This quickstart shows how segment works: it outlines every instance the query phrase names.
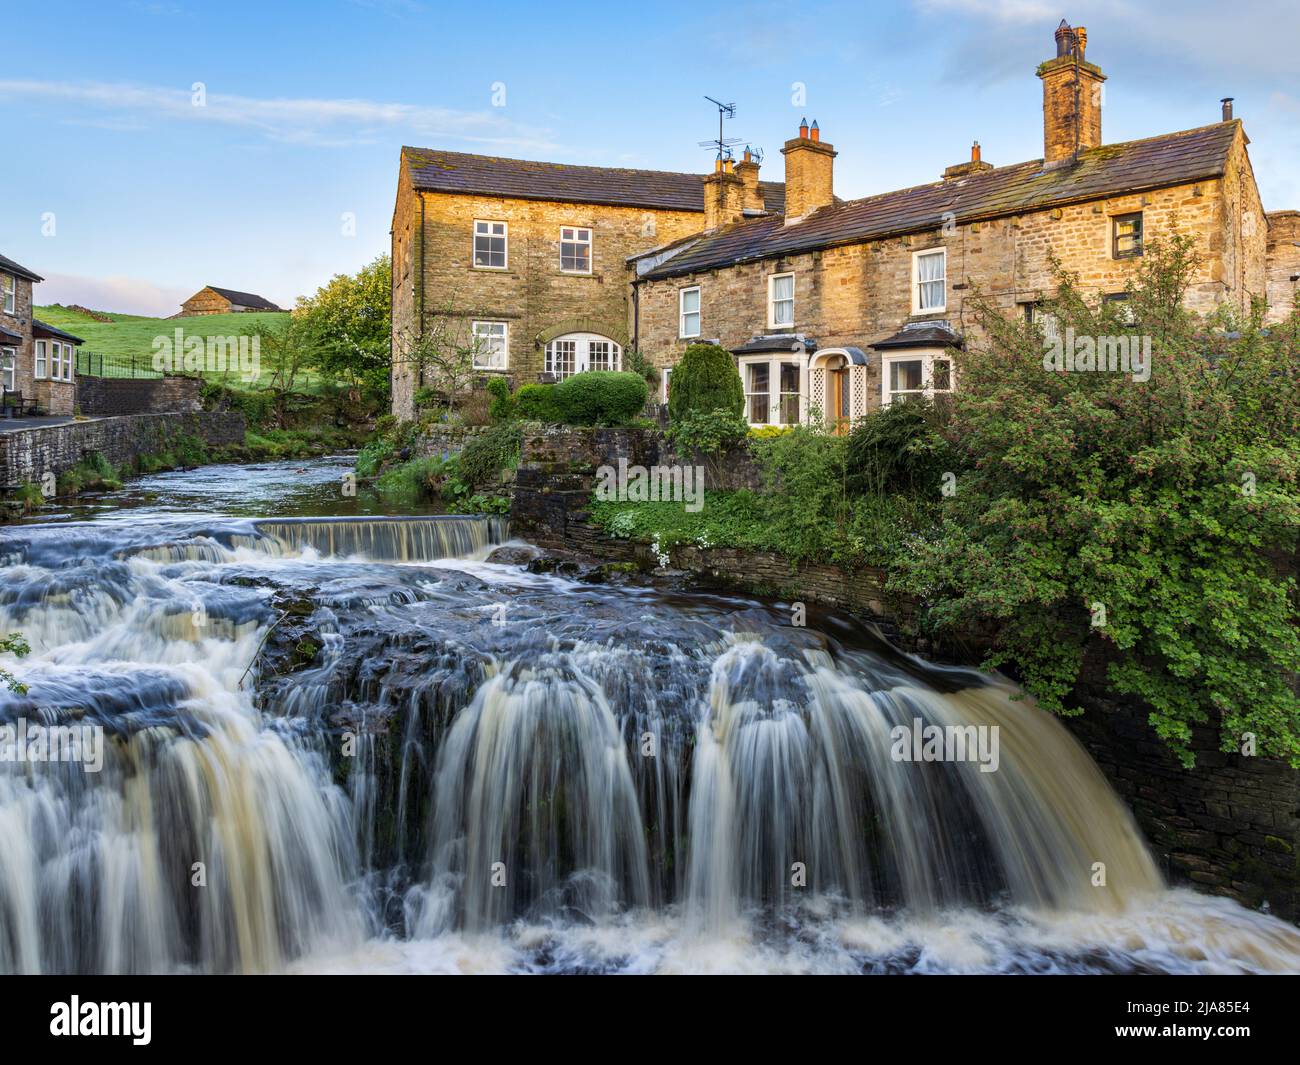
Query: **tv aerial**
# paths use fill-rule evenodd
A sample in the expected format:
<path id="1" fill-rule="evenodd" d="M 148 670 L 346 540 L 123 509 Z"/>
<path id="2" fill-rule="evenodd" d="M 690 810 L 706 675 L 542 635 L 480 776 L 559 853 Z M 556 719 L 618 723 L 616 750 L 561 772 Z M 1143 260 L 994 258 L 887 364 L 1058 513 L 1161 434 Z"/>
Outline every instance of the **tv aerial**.
<path id="1" fill-rule="evenodd" d="M 716 159 L 721 160 L 732 157 L 731 147 L 743 142 L 743 138 L 724 138 L 724 120 L 734 119 L 737 108 L 735 103 L 724 103 L 706 95 L 704 98 L 714 105 L 718 111 L 718 135 L 716 139 L 697 142 L 699 146 L 713 148 L 716 152 Z"/>

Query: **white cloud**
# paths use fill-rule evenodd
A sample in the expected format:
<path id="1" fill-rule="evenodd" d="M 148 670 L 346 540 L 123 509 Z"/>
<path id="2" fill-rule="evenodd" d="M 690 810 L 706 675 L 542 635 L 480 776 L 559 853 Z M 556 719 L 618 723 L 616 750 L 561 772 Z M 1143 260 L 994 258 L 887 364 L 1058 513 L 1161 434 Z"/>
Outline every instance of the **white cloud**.
<path id="1" fill-rule="evenodd" d="M 193 295 L 194 291 L 158 285 L 152 282 L 120 275 L 98 278 L 58 273 L 49 275 L 35 288 L 34 299 L 37 305 L 74 304 L 101 311 L 161 317 L 167 317 L 178 312 L 182 301 Z"/>
<path id="2" fill-rule="evenodd" d="M 79 109 L 75 121 L 177 121 L 215 124 L 254 131 L 274 141 L 324 147 L 341 147 L 368 142 L 398 130 L 418 138 L 452 139 L 514 150 L 553 151 L 556 147 L 546 130 L 521 125 L 489 111 L 464 111 L 439 107 L 361 99 L 259 98 L 217 92 L 207 85 L 203 106 L 196 106 L 191 90 L 123 83 L 79 82 L 0 79 L 0 99 L 46 101 Z"/>

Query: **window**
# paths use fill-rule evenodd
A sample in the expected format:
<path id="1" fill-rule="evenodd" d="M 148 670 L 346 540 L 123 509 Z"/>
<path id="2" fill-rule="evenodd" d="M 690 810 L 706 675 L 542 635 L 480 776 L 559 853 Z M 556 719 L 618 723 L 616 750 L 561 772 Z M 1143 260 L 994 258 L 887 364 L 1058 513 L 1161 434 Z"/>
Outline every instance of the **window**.
<path id="1" fill-rule="evenodd" d="M 679 326 L 679 337 L 684 338 L 699 337 L 701 332 L 701 315 L 700 311 L 701 295 L 701 289 L 697 286 L 679 290 L 680 321 Z"/>
<path id="2" fill-rule="evenodd" d="M 1113 235 L 1113 257 L 1117 259 L 1137 257 L 1143 255 L 1143 237 L 1142 214 L 1137 213 L 1116 216 L 1112 218 Z"/>
<path id="3" fill-rule="evenodd" d="M 472 332 L 475 344 L 473 360 L 473 368 L 483 370 L 505 370 L 508 365 L 508 324 L 503 322 L 473 321 Z"/>
<path id="4" fill-rule="evenodd" d="M 589 370 L 608 370 L 617 371 L 621 369 L 621 346 L 609 338 L 597 334 L 577 333 L 563 336 L 549 342 L 546 347 L 544 370 L 558 379 Z"/>
<path id="5" fill-rule="evenodd" d="M 795 275 L 791 273 L 772 275 L 769 279 L 769 326 L 773 327 L 794 325 L 794 291 Z"/>
<path id="6" fill-rule="evenodd" d="M 591 230 L 586 228 L 562 227 L 560 246 L 560 268 L 563 272 L 591 274 L 591 253 L 592 247 Z"/>
<path id="7" fill-rule="evenodd" d="M 1040 308 L 1038 304 L 1033 302 L 1023 304 L 1026 323 L 1031 325 L 1038 324 L 1045 340 L 1051 340 L 1059 336 L 1059 324 L 1055 315 Z"/>
<path id="8" fill-rule="evenodd" d="M 0 352 L 0 386 L 6 392 L 11 392 L 15 390 L 15 376 L 16 350 L 12 348 L 2 348 Z"/>
<path id="9" fill-rule="evenodd" d="M 913 257 L 913 314 L 938 312 L 946 309 L 946 249 L 916 252 Z"/>
<path id="10" fill-rule="evenodd" d="M 508 227 L 506 222 L 474 220 L 473 266 L 477 268 L 488 269 L 506 269 L 508 261 L 507 249 L 508 237 Z"/>
<path id="11" fill-rule="evenodd" d="M 36 340 L 35 345 L 34 368 L 34 375 L 36 379 L 45 379 L 47 376 L 47 343 L 43 340 Z"/>
<path id="12" fill-rule="evenodd" d="M 803 370 L 799 362 L 763 357 L 744 357 L 739 365 L 744 388 L 746 417 L 751 425 L 793 425 L 801 423 L 802 412 Z"/>
<path id="13" fill-rule="evenodd" d="M 661 371 L 661 403 L 668 404 L 670 393 L 670 379 L 674 369 L 670 367 Z"/>
<path id="14" fill-rule="evenodd" d="M 0 284 L 3 284 L 3 312 L 10 315 L 16 314 L 16 277 L 12 275 L 3 275 L 0 279 Z"/>
<path id="15" fill-rule="evenodd" d="M 1136 320 L 1135 314 L 1129 303 L 1129 297 L 1127 292 L 1102 294 L 1103 305 L 1110 304 L 1117 305 L 1115 309 L 1118 319 L 1127 324 L 1133 324 Z"/>
<path id="16" fill-rule="evenodd" d="M 895 398 L 920 397 L 932 397 L 937 393 L 947 393 L 953 390 L 953 372 L 950 356 L 940 353 L 917 353 L 885 357 L 882 378 L 882 406 L 888 406 Z"/>

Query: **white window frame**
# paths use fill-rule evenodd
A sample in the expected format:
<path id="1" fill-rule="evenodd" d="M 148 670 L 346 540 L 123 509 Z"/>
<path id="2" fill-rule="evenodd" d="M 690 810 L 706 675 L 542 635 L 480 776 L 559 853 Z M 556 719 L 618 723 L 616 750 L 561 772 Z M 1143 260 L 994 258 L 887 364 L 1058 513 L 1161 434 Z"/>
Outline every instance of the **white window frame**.
<path id="1" fill-rule="evenodd" d="M 16 275 L 3 275 L 3 312 L 12 316 L 16 316 L 17 279 Z"/>
<path id="2" fill-rule="evenodd" d="M 660 390 L 661 392 L 661 402 L 666 405 L 669 402 L 670 388 L 670 380 L 674 367 L 666 367 L 661 372 Z"/>
<path id="3" fill-rule="evenodd" d="M 697 285 L 685 287 L 679 290 L 679 339 L 700 338 L 702 329 L 702 304 L 701 287 Z M 688 293 L 695 293 L 697 308 L 692 312 L 688 312 L 685 307 L 685 301 Z M 687 331 L 687 314 L 693 314 L 695 318 L 695 329 L 692 333 Z"/>
<path id="4" fill-rule="evenodd" d="M 34 380 L 41 380 L 47 379 L 48 373 L 48 345 L 46 339 L 34 340 Z"/>
<path id="5" fill-rule="evenodd" d="M 64 379 L 70 382 L 74 379 L 75 373 L 75 362 L 76 346 L 70 343 L 65 343 L 66 377 Z"/>
<path id="6" fill-rule="evenodd" d="M 500 219 L 483 219 L 475 218 L 473 221 L 471 247 L 471 266 L 478 270 L 505 271 L 509 269 L 509 223 Z M 477 239 L 480 235 L 477 228 L 481 225 L 491 226 L 498 225 L 503 227 L 502 239 L 504 243 L 503 254 L 503 264 L 499 266 L 481 265 L 477 263 Z M 489 227 L 488 232 L 482 235 L 490 239 L 495 236 Z"/>
<path id="7" fill-rule="evenodd" d="M 12 347 L 0 348 L 0 392 L 9 393 L 15 392 L 17 355 L 17 350 Z"/>
<path id="8" fill-rule="evenodd" d="M 587 226 L 565 225 L 560 228 L 559 255 L 560 273 L 587 276 L 592 274 L 594 266 L 594 241 L 592 228 Z M 587 269 L 572 269 L 564 267 L 564 252 L 566 244 L 585 246 L 587 252 L 586 259 Z M 564 235 L 567 230 L 575 235 L 567 240 Z M 585 240 L 578 236 L 581 232 L 586 234 Z"/>
<path id="9" fill-rule="evenodd" d="M 751 427 L 775 426 L 780 427 L 802 424 L 807 421 L 808 387 L 808 368 L 804 359 L 780 353 L 741 356 L 738 361 L 738 372 L 741 378 L 745 401 L 744 416 Z M 768 421 L 749 421 L 752 393 L 749 388 L 749 368 L 765 364 L 768 369 Z M 781 364 L 797 365 L 799 373 L 799 387 L 797 393 L 781 391 Z M 792 395 L 798 396 L 797 415 L 795 421 L 781 421 L 782 398 Z"/>
<path id="10" fill-rule="evenodd" d="M 605 335 L 585 332 L 575 332 L 554 337 L 544 346 L 544 372 L 556 374 L 557 379 L 588 371 L 590 367 L 590 347 L 592 342 L 611 344 L 610 357 L 613 370 L 621 370 L 624 352 L 623 347 L 620 343 Z M 553 345 L 563 342 L 574 342 L 573 368 L 570 372 L 561 374 L 556 370 L 553 358 Z"/>
<path id="11" fill-rule="evenodd" d="M 502 372 L 508 370 L 509 364 L 509 323 L 505 321 L 487 320 L 474 320 L 471 324 L 471 336 L 476 341 L 473 357 L 473 369 L 479 371 L 491 371 Z M 488 327 L 501 327 L 501 337 L 503 345 L 502 354 L 503 358 L 500 365 L 484 365 L 479 362 L 480 348 L 477 342 L 481 340 L 492 338 L 492 334 L 479 332 L 481 326 Z"/>
<path id="12" fill-rule="evenodd" d="M 947 274 L 946 247 L 925 249 L 914 252 L 912 258 L 912 315 L 943 313 L 947 308 Z M 940 305 L 925 308 L 921 308 L 921 281 L 919 277 L 919 264 L 922 257 L 936 255 L 942 256 L 943 270 L 939 283 L 942 291 L 942 301 Z"/>
<path id="13" fill-rule="evenodd" d="M 936 394 L 949 394 L 956 390 L 956 368 L 951 348 L 911 349 L 884 355 L 881 361 L 881 408 L 889 406 L 895 397 L 901 395 L 921 395 L 931 400 Z M 918 390 L 902 390 L 895 392 L 890 389 L 891 372 L 893 364 L 918 361 L 922 363 L 922 387 Z M 949 362 L 949 388 L 936 390 L 933 385 L 933 364 L 936 360 Z"/>
<path id="14" fill-rule="evenodd" d="M 788 328 L 793 330 L 796 318 L 796 276 L 794 272 L 786 272 L 768 275 L 768 328 Z M 779 301 L 790 303 L 790 322 L 777 322 L 776 317 L 776 300 L 774 291 L 776 280 L 786 278 L 791 278 L 791 294 L 788 300 Z"/>

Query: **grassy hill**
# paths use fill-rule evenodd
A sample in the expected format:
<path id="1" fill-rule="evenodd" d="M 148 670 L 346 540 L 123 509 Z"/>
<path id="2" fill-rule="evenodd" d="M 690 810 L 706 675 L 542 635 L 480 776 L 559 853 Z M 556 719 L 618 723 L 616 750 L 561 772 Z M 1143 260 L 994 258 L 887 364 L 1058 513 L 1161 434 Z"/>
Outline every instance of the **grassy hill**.
<path id="1" fill-rule="evenodd" d="M 47 324 L 74 334 L 84 340 L 79 355 L 79 369 L 111 376 L 151 375 L 155 337 L 174 338 L 176 328 L 183 329 L 186 336 L 233 337 L 250 336 L 287 318 L 287 312 L 257 312 L 178 318 L 160 318 L 95 311 L 95 315 L 112 319 L 104 322 L 84 312 L 57 305 L 34 307 L 34 315 Z M 244 387 L 265 386 L 274 368 L 263 351 L 260 378 L 256 383 L 237 382 Z M 204 372 L 206 377 L 235 384 L 237 376 L 233 368 L 224 373 Z M 299 386 L 309 385 L 304 378 Z M 103 358 L 87 358 L 92 354 Z"/>

